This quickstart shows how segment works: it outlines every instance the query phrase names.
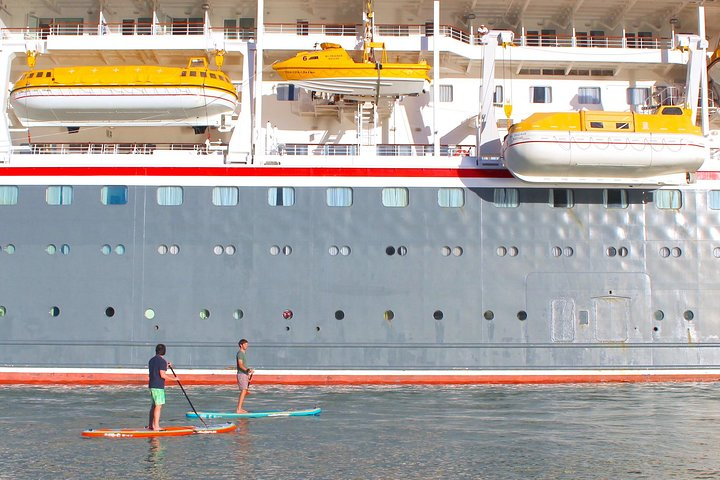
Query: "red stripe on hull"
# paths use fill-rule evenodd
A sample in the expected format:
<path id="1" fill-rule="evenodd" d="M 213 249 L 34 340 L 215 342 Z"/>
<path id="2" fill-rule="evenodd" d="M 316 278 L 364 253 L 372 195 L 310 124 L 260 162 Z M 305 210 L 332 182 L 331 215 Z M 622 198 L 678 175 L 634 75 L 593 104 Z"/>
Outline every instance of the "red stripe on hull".
<path id="1" fill-rule="evenodd" d="M 385 375 L 381 374 L 345 375 L 320 374 L 316 375 L 269 375 L 257 374 L 253 376 L 253 384 L 258 385 L 338 386 L 345 385 L 467 385 L 490 384 L 553 384 L 576 383 L 618 383 L 641 382 L 714 382 L 720 380 L 720 376 L 716 373 L 673 373 L 612 374 L 608 373 L 588 374 L 549 374 L 531 375 L 522 373 L 497 375 L 483 374 L 459 375 Z M 148 382 L 146 374 L 82 373 L 52 373 L 2 372 L 0 376 L 0 384 L 11 385 L 144 385 Z M 184 385 L 236 385 L 236 374 L 219 375 L 214 374 L 185 374 L 179 376 Z M 176 382 L 167 382 L 167 386 L 173 386 Z"/>

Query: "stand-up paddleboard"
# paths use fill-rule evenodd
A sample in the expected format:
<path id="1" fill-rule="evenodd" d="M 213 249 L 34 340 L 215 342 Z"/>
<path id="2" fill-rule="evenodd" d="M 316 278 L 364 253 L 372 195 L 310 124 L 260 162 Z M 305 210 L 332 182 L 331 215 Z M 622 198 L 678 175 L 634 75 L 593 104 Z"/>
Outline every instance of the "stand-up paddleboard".
<path id="1" fill-rule="evenodd" d="M 246 413 L 224 412 L 198 412 L 197 414 L 194 412 L 187 412 L 185 417 L 192 418 L 213 419 L 223 418 L 232 419 L 252 418 L 273 417 L 307 416 L 319 415 L 321 412 L 321 408 L 313 408 L 315 409 L 297 410 L 278 410 L 256 411 Z"/>
<path id="2" fill-rule="evenodd" d="M 82 432 L 82 436 L 87 437 L 122 438 L 140 438 L 151 437 L 174 436 L 181 436 L 197 434 L 212 434 L 227 433 L 235 430 L 236 426 L 233 422 L 229 422 L 223 424 L 203 426 L 172 426 L 164 427 L 158 431 L 143 429 L 90 429 Z"/>

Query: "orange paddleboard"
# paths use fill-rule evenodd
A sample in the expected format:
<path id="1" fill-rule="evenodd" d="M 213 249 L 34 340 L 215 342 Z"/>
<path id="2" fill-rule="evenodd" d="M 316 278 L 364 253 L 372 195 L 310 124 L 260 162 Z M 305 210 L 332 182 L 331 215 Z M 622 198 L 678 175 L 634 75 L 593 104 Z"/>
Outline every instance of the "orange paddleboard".
<path id="1" fill-rule="evenodd" d="M 118 438 L 139 438 L 169 436 L 181 436 L 197 434 L 210 434 L 227 433 L 233 431 L 236 427 L 235 423 L 229 422 L 224 424 L 204 426 L 169 426 L 157 431 L 142 429 L 90 429 L 82 432 L 82 436 L 87 437 Z"/>

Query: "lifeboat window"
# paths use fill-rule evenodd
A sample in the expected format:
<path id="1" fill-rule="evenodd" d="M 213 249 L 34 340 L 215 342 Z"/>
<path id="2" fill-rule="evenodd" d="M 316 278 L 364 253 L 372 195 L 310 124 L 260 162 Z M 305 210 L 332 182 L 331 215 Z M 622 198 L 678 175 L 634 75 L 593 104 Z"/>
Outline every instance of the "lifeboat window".
<path id="1" fill-rule="evenodd" d="M 46 72 L 45 77 L 47 78 L 51 77 L 52 73 L 53 72 Z"/>
<path id="2" fill-rule="evenodd" d="M 615 124 L 615 128 L 619 130 L 626 130 L 630 128 L 630 126 L 628 122 L 618 122 Z"/>
<path id="3" fill-rule="evenodd" d="M 195 77 L 197 76 L 197 72 L 195 71 L 190 71 L 189 74 L 191 77 Z"/>
<path id="4" fill-rule="evenodd" d="M 515 188 L 495 188 L 494 191 L 494 195 L 493 202 L 495 207 L 502 208 L 514 208 L 519 206 L 519 190 Z"/>
<path id="5" fill-rule="evenodd" d="M 708 193 L 708 207 L 713 210 L 720 210 L 720 190 L 709 190 Z"/>
<path id="6" fill-rule="evenodd" d="M 31 74 L 30 72 L 27 76 L 27 78 L 33 78 L 35 74 L 33 71 Z"/>
<path id="7" fill-rule="evenodd" d="M 220 206 L 233 206 L 238 205 L 239 197 L 239 191 L 237 187 L 224 186 L 222 187 L 214 187 L 212 191 L 212 201 L 213 205 Z"/>
<path id="8" fill-rule="evenodd" d="M 682 206 L 682 194 L 680 190 L 657 190 L 653 193 L 655 204 L 658 209 L 680 209 Z"/>
<path id="9" fill-rule="evenodd" d="M 331 187 L 326 189 L 326 202 L 328 206 L 335 207 L 348 207 L 352 205 L 353 197 L 353 192 L 352 188 L 348 187 Z"/>
<path id="10" fill-rule="evenodd" d="M 581 105 L 593 105 L 601 103 L 601 91 L 599 87 L 578 87 L 578 103 Z"/>
<path id="11" fill-rule="evenodd" d="M 101 202 L 105 205 L 123 205 L 128 203 L 128 186 L 104 186 L 101 190 Z"/>
<path id="12" fill-rule="evenodd" d="M 175 206 L 182 205 L 183 201 L 183 188 L 178 186 L 163 186 L 157 188 L 157 201 L 158 205 L 169 206 Z"/>
<path id="13" fill-rule="evenodd" d="M 187 75 L 187 71 L 182 71 L 181 73 L 181 77 L 186 77 Z"/>
<path id="14" fill-rule="evenodd" d="M 382 202 L 383 206 L 388 207 L 407 207 L 409 203 L 409 192 L 407 188 L 401 187 L 394 187 L 390 188 L 382 188 Z"/>
<path id="15" fill-rule="evenodd" d="M 295 193 L 294 188 L 290 187 L 270 187 L 268 190 L 268 204 L 272 206 L 290 206 L 294 205 L 295 201 Z"/>
<path id="16" fill-rule="evenodd" d="M 604 127 L 604 126 L 603 122 L 593 121 L 591 121 L 590 124 L 590 128 L 599 129 L 603 129 Z"/>
<path id="17" fill-rule="evenodd" d="M 462 188 L 438 188 L 438 203 L 440 207 L 452 208 L 456 208 L 463 207 L 465 202 L 464 192 Z"/>
<path id="18" fill-rule="evenodd" d="M 210 78 L 215 79 L 217 78 L 215 74 L 213 73 L 209 73 Z"/>
<path id="19" fill-rule="evenodd" d="M 574 199 L 573 190 L 569 189 L 549 189 L 549 205 L 554 208 L 572 208 L 574 205 Z"/>
<path id="20" fill-rule="evenodd" d="M 662 115 L 682 115 L 682 109 L 679 107 L 666 107 L 662 109 Z"/>
<path id="21" fill-rule="evenodd" d="M 448 102 L 448 103 L 453 101 L 453 85 L 439 85 L 439 102 Z"/>
<path id="22" fill-rule="evenodd" d="M 627 191 L 623 189 L 604 189 L 603 192 L 603 201 L 605 208 L 612 209 L 623 209 L 628 207 L 627 195 Z"/>
<path id="23" fill-rule="evenodd" d="M 46 203 L 49 205 L 69 205 L 72 203 L 73 193 L 73 186 L 48 186 L 46 190 Z"/>
<path id="24" fill-rule="evenodd" d="M 19 191 L 18 186 L 0 186 L 0 205 L 16 205 L 18 201 L 18 193 Z"/>
<path id="25" fill-rule="evenodd" d="M 202 72 L 198 72 L 200 73 L 200 77 L 206 78 L 207 77 L 207 73 L 203 71 L 200 71 Z"/>
<path id="26" fill-rule="evenodd" d="M 536 87 L 531 87 L 531 103 L 552 103 L 552 87 L 538 86 Z"/>

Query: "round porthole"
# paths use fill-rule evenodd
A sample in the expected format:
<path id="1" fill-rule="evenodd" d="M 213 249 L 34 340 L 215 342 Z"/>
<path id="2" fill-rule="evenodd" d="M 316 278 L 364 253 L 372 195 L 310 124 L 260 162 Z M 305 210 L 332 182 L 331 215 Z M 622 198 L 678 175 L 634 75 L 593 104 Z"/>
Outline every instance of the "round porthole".
<path id="1" fill-rule="evenodd" d="M 243 318 L 244 316 L 244 312 L 240 309 L 236 309 L 233 313 L 233 317 L 234 319 L 239 320 Z"/>
<path id="2" fill-rule="evenodd" d="M 690 321 L 694 319 L 694 313 L 690 310 L 686 310 L 683 314 L 683 318 L 688 321 Z"/>
<path id="3" fill-rule="evenodd" d="M 494 319 L 494 313 L 490 310 L 488 310 L 484 312 L 483 317 L 487 320 L 489 321 Z"/>
<path id="4" fill-rule="evenodd" d="M 519 311 L 517 314 L 517 316 L 518 320 L 523 321 L 525 321 L 527 318 L 527 313 L 524 311 Z"/>
<path id="5" fill-rule="evenodd" d="M 107 307 L 105 311 L 105 315 L 108 317 L 113 317 L 115 314 L 115 309 L 112 307 Z"/>
<path id="6" fill-rule="evenodd" d="M 210 316 L 210 311 L 207 309 L 202 309 L 199 313 L 200 320 L 201 319 L 208 319 Z"/>
<path id="7" fill-rule="evenodd" d="M 341 310 L 337 310 L 334 315 L 336 320 L 343 320 L 345 317 L 345 315 L 343 311 Z"/>
<path id="8" fill-rule="evenodd" d="M 442 320 L 444 317 L 443 311 L 437 310 L 433 313 L 433 318 L 438 321 Z"/>
<path id="9" fill-rule="evenodd" d="M 49 314 L 53 317 L 57 317 L 60 315 L 60 311 L 59 307 L 55 306 L 54 306 L 50 308 Z"/>
<path id="10" fill-rule="evenodd" d="M 386 253 L 386 255 L 391 256 L 395 254 L 395 248 L 392 246 L 388 246 L 385 251 Z"/>
<path id="11" fill-rule="evenodd" d="M 656 310 L 654 313 L 654 319 L 658 321 L 660 321 L 664 319 L 664 312 L 661 310 Z"/>
<path id="12" fill-rule="evenodd" d="M 392 310 L 388 310 L 384 312 L 384 319 L 388 321 L 390 321 L 394 319 L 394 313 Z"/>
<path id="13" fill-rule="evenodd" d="M 146 309 L 144 313 L 145 318 L 148 319 L 152 319 L 155 317 L 155 313 L 153 309 Z"/>

